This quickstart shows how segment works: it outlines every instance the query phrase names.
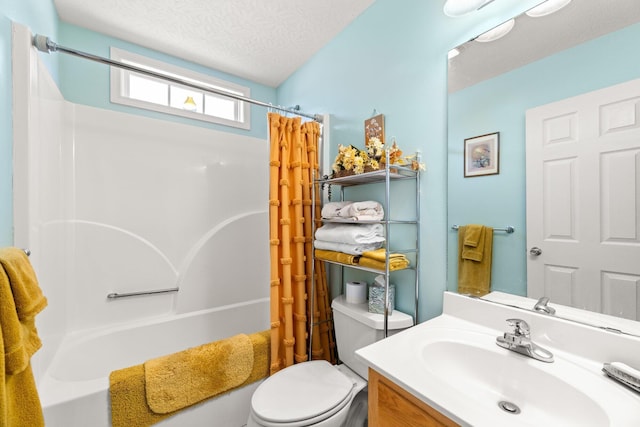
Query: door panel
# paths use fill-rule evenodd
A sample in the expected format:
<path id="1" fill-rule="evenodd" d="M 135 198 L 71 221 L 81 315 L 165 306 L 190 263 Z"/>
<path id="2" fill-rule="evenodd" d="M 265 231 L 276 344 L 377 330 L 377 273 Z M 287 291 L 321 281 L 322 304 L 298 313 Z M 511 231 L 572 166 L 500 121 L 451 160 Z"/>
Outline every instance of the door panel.
<path id="1" fill-rule="evenodd" d="M 540 247 L 540 256 L 528 255 L 528 296 L 535 298 L 546 296 L 559 303 L 640 321 L 640 79 L 532 109 L 526 113 L 527 163 L 527 247 Z"/>

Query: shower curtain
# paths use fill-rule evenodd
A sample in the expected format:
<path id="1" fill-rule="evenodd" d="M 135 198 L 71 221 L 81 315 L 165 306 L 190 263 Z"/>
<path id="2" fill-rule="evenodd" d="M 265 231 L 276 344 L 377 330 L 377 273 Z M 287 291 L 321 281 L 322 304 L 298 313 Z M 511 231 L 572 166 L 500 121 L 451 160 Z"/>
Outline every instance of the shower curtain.
<path id="1" fill-rule="evenodd" d="M 288 118 L 275 113 L 268 113 L 270 141 L 270 194 L 269 199 L 270 237 L 271 367 L 271 374 L 293 364 L 308 360 L 309 325 L 312 321 L 311 348 L 311 359 L 323 359 L 336 364 L 334 333 L 324 263 L 317 261 L 314 267 L 315 287 L 312 287 L 312 209 L 316 209 L 316 218 L 320 218 L 320 200 L 318 186 L 313 184 L 312 169 L 318 174 L 318 145 L 320 126 L 315 122 L 301 123 L 300 117 Z M 316 192 L 316 206 L 312 206 L 311 190 Z"/>

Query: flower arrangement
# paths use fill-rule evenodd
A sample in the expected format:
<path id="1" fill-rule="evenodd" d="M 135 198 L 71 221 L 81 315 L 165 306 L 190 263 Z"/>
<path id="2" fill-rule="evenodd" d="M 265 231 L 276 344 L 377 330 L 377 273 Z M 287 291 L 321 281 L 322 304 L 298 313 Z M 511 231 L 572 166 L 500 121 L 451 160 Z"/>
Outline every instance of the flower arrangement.
<path id="1" fill-rule="evenodd" d="M 338 154 L 335 159 L 332 168 L 334 172 L 334 175 L 347 175 L 351 173 L 360 174 L 365 171 L 365 167 L 370 164 L 370 159 L 366 151 L 358 149 L 352 145 L 347 146 L 339 145 L 338 148 Z"/>
<path id="2" fill-rule="evenodd" d="M 335 177 L 362 173 L 381 169 L 386 164 L 386 151 L 382 142 L 378 137 L 372 137 L 367 140 L 366 146 L 366 150 L 361 150 L 351 145 L 346 146 L 338 145 L 338 154 L 335 159 L 332 167 Z M 407 156 L 403 156 L 403 153 L 394 138 L 392 145 L 388 148 L 389 160 L 390 165 L 395 165 L 408 166 L 415 170 L 425 170 L 424 164 L 417 162 L 417 155 Z"/>
<path id="3" fill-rule="evenodd" d="M 417 153 L 410 156 L 404 156 L 402 151 L 397 144 L 397 143 L 394 137 L 392 145 L 389 149 L 389 159 L 390 165 L 396 164 L 397 165 L 409 166 L 412 170 L 426 170 L 424 163 L 418 162 L 417 157 Z M 384 164 L 387 159 L 383 155 L 381 163 Z"/>

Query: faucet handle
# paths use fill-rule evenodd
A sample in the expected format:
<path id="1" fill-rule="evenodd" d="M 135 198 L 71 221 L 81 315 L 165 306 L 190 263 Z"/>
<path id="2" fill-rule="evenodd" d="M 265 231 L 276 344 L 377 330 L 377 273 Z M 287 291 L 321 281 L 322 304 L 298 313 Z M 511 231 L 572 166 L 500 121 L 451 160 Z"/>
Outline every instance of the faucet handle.
<path id="1" fill-rule="evenodd" d="M 555 314 L 556 310 L 552 307 L 548 306 L 549 301 L 549 297 L 543 296 L 538 300 L 534 306 L 534 310 L 538 312 L 540 312 L 552 315 Z"/>
<path id="2" fill-rule="evenodd" d="M 507 319 L 507 323 L 514 329 L 514 333 L 516 336 L 520 336 L 528 338 L 530 335 L 530 328 L 527 322 L 521 319 Z"/>

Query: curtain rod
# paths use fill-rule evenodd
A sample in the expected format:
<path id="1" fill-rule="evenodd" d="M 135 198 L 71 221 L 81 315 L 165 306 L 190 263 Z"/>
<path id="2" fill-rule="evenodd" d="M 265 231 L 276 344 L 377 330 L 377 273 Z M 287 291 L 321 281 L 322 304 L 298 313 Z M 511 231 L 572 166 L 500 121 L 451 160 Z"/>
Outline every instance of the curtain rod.
<path id="1" fill-rule="evenodd" d="M 322 115 L 316 114 L 309 114 L 298 111 L 299 106 L 290 109 L 276 106 L 260 101 L 240 95 L 233 94 L 196 84 L 174 77 L 141 68 L 127 64 L 73 49 L 59 45 L 51 40 L 50 38 L 42 35 L 35 35 L 33 38 L 33 45 L 40 51 L 45 53 L 58 52 L 62 52 L 93 61 L 144 74 L 154 77 L 159 78 L 175 83 L 245 102 L 304 117 L 309 118 L 322 124 Z"/>

